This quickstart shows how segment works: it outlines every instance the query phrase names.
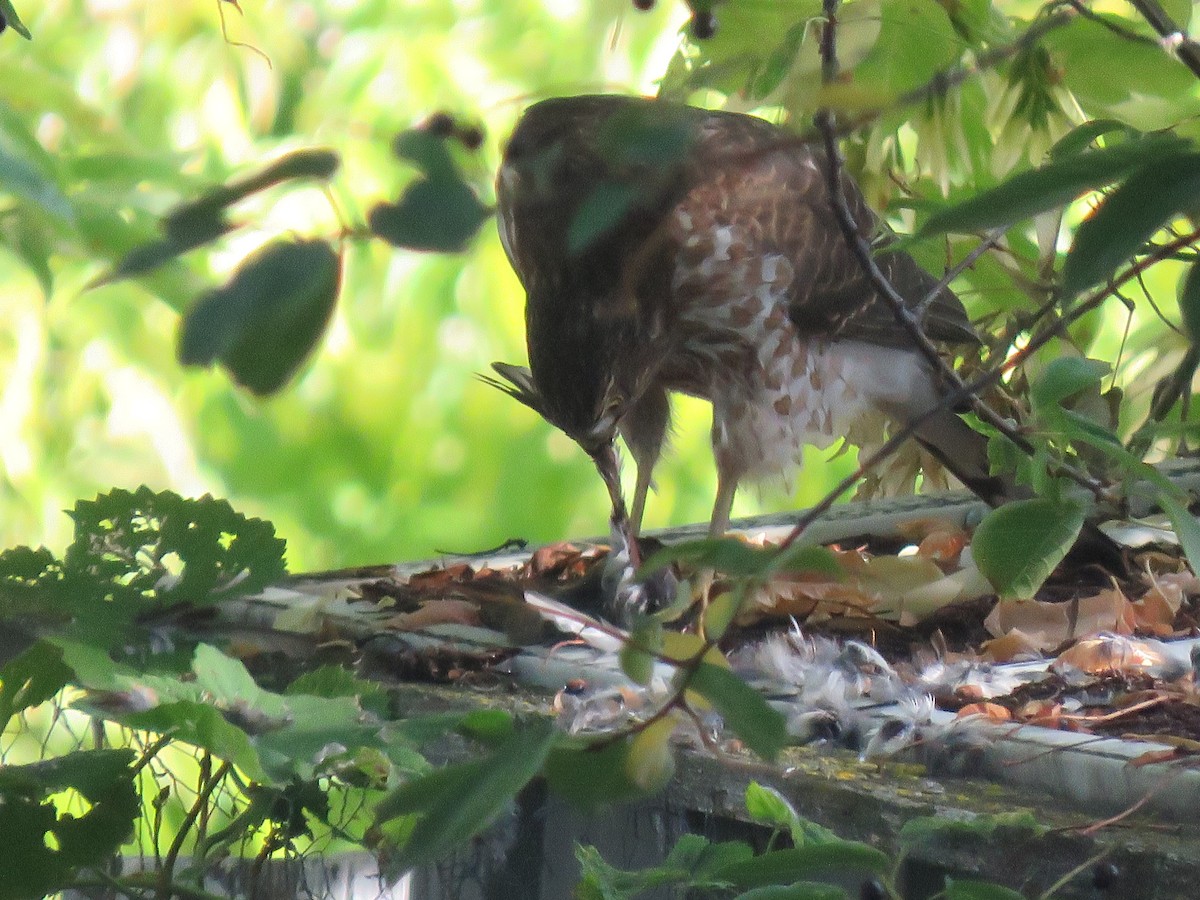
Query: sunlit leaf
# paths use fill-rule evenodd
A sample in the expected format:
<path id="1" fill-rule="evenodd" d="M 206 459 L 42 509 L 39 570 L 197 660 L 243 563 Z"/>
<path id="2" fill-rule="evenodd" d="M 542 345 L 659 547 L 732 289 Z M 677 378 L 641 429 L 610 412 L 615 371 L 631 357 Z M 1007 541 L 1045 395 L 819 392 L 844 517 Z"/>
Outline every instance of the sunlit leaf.
<path id="1" fill-rule="evenodd" d="M 1123 263 L 1130 259 L 1160 229 L 1181 213 L 1193 208 L 1200 198 L 1200 154 L 1189 154 L 1160 160 L 1133 173 L 1111 193 L 1095 212 L 1079 226 L 1063 271 L 1063 292 L 1071 296 L 1107 278 Z"/>
<path id="2" fill-rule="evenodd" d="M 626 770 L 631 781 L 647 793 L 660 791 L 669 782 L 675 772 L 675 754 L 670 740 L 677 724 L 674 715 L 667 715 L 634 734 L 626 763 Z"/>
<path id="3" fill-rule="evenodd" d="M 341 260 L 325 240 L 279 241 L 266 245 L 248 258 L 225 286 L 209 292 L 194 304 L 180 326 L 179 359 L 184 365 L 209 365 L 219 360 L 236 382 L 263 396 L 277 391 L 292 377 L 315 347 L 325 329 L 336 302 L 341 276 Z"/>
<path id="4" fill-rule="evenodd" d="M 989 581 L 1002 599 L 1024 599 L 1032 597 L 1070 550 L 1081 530 L 1085 519 L 1085 508 L 1079 503 L 1037 498 L 1029 500 L 1012 502 L 991 511 L 977 527 L 972 543 L 972 553 L 981 572 Z"/>
<path id="5" fill-rule="evenodd" d="M 709 701 L 728 727 L 742 739 L 749 748 L 765 759 L 772 760 L 787 742 L 787 729 L 783 716 L 769 705 L 761 695 L 729 670 L 702 662 L 696 669 L 689 683 L 689 687 Z"/>
<path id="6" fill-rule="evenodd" d="M 745 793 L 745 802 L 748 815 L 757 823 L 780 829 L 790 829 L 797 815 L 793 807 L 778 790 L 764 786 L 756 782 L 750 782 Z"/>
<path id="7" fill-rule="evenodd" d="M 661 649 L 662 641 L 662 624 L 654 619 L 645 619 L 637 623 L 629 638 L 622 647 L 619 655 L 622 670 L 633 682 L 644 685 L 648 684 L 652 676 L 655 662 L 653 655 Z"/>
<path id="8" fill-rule="evenodd" d="M 1060 65 L 1063 81 L 1079 103 L 1090 115 L 1116 118 L 1143 130 L 1154 130 L 1167 127 L 1200 111 L 1200 100 L 1193 91 L 1195 76 L 1176 58 L 1159 45 L 1157 37 L 1129 5 L 1130 17 L 1115 15 L 1112 8 L 1097 12 L 1096 20 L 1079 16 L 1064 28 L 1054 29 L 1042 39 Z M 1135 41 L 1109 29 L 1105 24 L 1140 33 L 1151 40 L 1144 42 Z"/>

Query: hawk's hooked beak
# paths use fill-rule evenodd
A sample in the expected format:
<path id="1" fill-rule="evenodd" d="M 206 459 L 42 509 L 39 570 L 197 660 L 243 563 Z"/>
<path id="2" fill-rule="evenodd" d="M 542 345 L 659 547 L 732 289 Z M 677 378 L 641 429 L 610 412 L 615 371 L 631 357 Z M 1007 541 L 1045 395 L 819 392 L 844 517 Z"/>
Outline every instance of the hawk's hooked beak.
<path id="1" fill-rule="evenodd" d="M 624 501 L 620 480 L 620 467 L 614 440 L 609 440 L 597 449 L 588 451 L 609 493 L 612 511 L 611 516 L 611 524 L 613 531 L 625 540 L 630 566 L 635 570 L 642 564 L 633 525 Z"/>

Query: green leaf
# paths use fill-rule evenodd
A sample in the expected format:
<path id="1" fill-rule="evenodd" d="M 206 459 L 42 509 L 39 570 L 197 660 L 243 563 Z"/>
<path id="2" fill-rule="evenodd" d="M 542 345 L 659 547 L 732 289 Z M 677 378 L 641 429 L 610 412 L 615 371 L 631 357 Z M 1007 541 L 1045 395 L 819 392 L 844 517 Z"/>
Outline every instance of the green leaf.
<path id="1" fill-rule="evenodd" d="M 208 703 L 186 700 L 161 704 L 150 710 L 112 717 L 128 727 L 156 732 L 210 751 L 214 755 L 235 765 L 252 781 L 267 783 L 271 781 L 254 746 L 244 730 L 226 720 L 221 710 Z"/>
<path id="2" fill-rule="evenodd" d="M 35 205 L 59 220 L 70 221 L 74 215 L 71 205 L 52 175 L 44 153 L 34 139 L 25 131 L 24 124 L 13 115 L 0 116 L 0 193 L 6 193 Z M 0 110 L 7 112 L 1 103 Z"/>
<path id="3" fill-rule="evenodd" d="M 69 514 L 74 524 L 74 539 L 65 556 L 65 566 L 69 574 L 90 580 L 103 595 L 197 603 L 214 602 L 219 596 L 256 592 L 284 575 L 284 541 L 276 536 L 272 523 L 239 514 L 227 501 L 206 497 L 188 500 L 170 491 L 155 492 L 144 485 L 133 492 L 117 489 L 88 501 L 79 501 Z"/>
<path id="4" fill-rule="evenodd" d="M 223 221 L 223 210 L 252 194 L 286 181 L 299 178 L 329 179 L 338 169 L 340 162 L 338 155 L 332 151 L 314 148 L 307 148 L 287 153 L 273 161 L 260 171 L 217 187 L 205 193 L 195 200 L 177 206 L 166 215 L 163 221 L 163 227 L 169 239 L 184 243 L 189 235 L 206 235 L 218 236 L 212 224 Z M 199 246 L 198 242 L 189 246 Z"/>
<path id="5" fill-rule="evenodd" d="M 780 829 L 790 829 L 798 815 L 792 806 L 779 791 L 752 781 L 748 786 L 745 793 L 745 802 L 748 815 L 757 823 Z"/>
<path id="6" fill-rule="evenodd" d="M 125 748 L 73 752 L 34 764 L 0 766 L 0 832 L 0 900 L 41 897 L 77 880 L 80 870 L 106 864 L 129 837 L 139 810 L 139 798 L 133 782 L 133 752 Z M 67 789 L 77 790 L 88 802 L 87 811 L 60 812 L 52 797 Z"/>
<path id="7" fill-rule="evenodd" d="M 653 674 L 655 660 L 653 655 L 662 649 L 662 624 L 654 619 L 645 618 L 637 622 L 629 638 L 622 647 L 619 656 L 622 671 L 635 683 L 643 685 L 648 684 Z"/>
<path id="8" fill-rule="evenodd" d="M 602 806 L 641 795 L 643 791 L 631 776 L 629 763 L 633 742 L 632 737 L 627 736 L 593 749 L 589 745 L 567 744 L 553 748 L 547 757 L 545 771 L 547 781 L 553 790 L 571 803 L 585 810 L 594 810 Z"/>
<path id="9" fill-rule="evenodd" d="M 748 861 L 731 864 L 714 872 L 713 877 L 728 882 L 740 890 L 769 885 L 789 884 L 823 874 L 851 875 L 872 874 L 884 874 L 890 869 L 891 863 L 887 855 L 880 851 L 858 842 L 839 841 L 835 843 L 768 852 Z"/>
<path id="10" fill-rule="evenodd" d="M 1077 17 L 1064 28 L 1055 29 L 1044 36 L 1042 43 L 1052 54 L 1062 74 L 1064 84 L 1090 117 L 1114 117 L 1146 132 L 1167 128 L 1200 112 L 1200 100 L 1194 91 L 1195 77 L 1186 66 L 1161 46 L 1158 37 L 1130 7 L 1123 4 L 1097 13 L 1096 19 Z M 1131 30 L 1151 39 L 1143 43 L 1128 39 L 1120 30 Z M 1132 13 L 1129 17 L 1114 15 L 1112 11 L 1123 8 Z M 1117 32 L 1110 30 L 1106 25 L 1116 26 Z"/>
<path id="11" fill-rule="evenodd" d="M 1170 519 L 1174 530 L 1190 566 L 1194 572 L 1200 571 L 1200 521 L 1179 501 L 1166 493 L 1159 492 L 1157 502 Z"/>
<path id="12" fill-rule="evenodd" d="M 3 31 L 4 26 L 10 27 L 17 33 L 28 40 L 32 39 L 31 34 L 26 26 L 22 22 L 16 12 L 10 0 L 0 0 L 0 32 Z"/>
<path id="13" fill-rule="evenodd" d="M 642 194 L 642 187 L 637 184 L 601 180 L 583 200 L 573 214 L 567 232 L 568 253 L 577 255 L 588 249 L 593 243 L 619 226 Z"/>
<path id="14" fill-rule="evenodd" d="M 729 670 L 707 663 L 701 663 L 692 674 L 688 686 L 709 701 L 724 720 L 726 725 L 738 735 L 750 749 L 765 759 L 772 760 L 787 742 L 787 732 L 784 717 L 769 705 L 761 695 Z"/>
<path id="15" fill-rule="evenodd" d="M 1055 143 L 1049 152 L 1050 159 L 1060 159 L 1077 155 L 1088 150 L 1098 138 L 1117 133 L 1124 135 L 1128 140 L 1136 140 L 1141 133 L 1116 119 L 1097 119 L 1087 121 L 1074 128 Z"/>
<path id="16" fill-rule="evenodd" d="M 445 767 L 404 785 L 379 803 L 376 809 L 376 822 L 382 823 L 404 814 L 420 814 L 419 819 L 396 860 L 395 871 L 403 871 L 432 863 L 449 851 L 462 845 L 494 820 L 522 787 L 539 772 L 559 734 L 551 722 L 534 722 L 519 728 L 490 755 L 482 760 Z"/>
<path id="17" fill-rule="evenodd" d="M 1200 345 L 1200 263 L 1193 263 L 1188 269 L 1181 283 L 1179 291 L 1179 304 L 1184 328 L 1189 338 L 1194 345 Z"/>
<path id="18" fill-rule="evenodd" d="M 845 890 L 836 886 L 817 882 L 799 882 L 789 885 L 771 885 L 755 888 L 738 895 L 734 900 L 845 900 L 848 896 Z"/>
<path id="19" fill-rule="evenodd" d="M 1106 279 L 1121 265 L 1137 253 L 1154 234 L 1182 212 L 1192 209 L 1200 198 L 1200 154 L 1189 154 L 1160 160 L 1133 173 L 1079 227 L 1064 266 L 1063 291 L 1068 297 Z"/>
<path id="20" fill-rule="evenodd" d="M 1065 356 L 1052 360 L 1031 388 L 1031 402 L 1036 413 L 1042 417 L 1057 414 L 1065 401 L 1086 390 L 1095 389 L 1111 370 L 1110 365 L 1100 360 L 1074 356 Z"/>
<path id="21" fill-rule="evenodd" d="M 461 180 L 460 170 L 447 148 L 445 138 L 426 129 L 418 128 L 403 131 L 393 140 L 392 149 L 397 158 L 414 163 L 428 179 L 435 181 L 454 181 Z"/>
<path id="22" fill-rule="evenodd" d="M 697 567 L 707 567 L 733 577 L 764 577 L 776 571 L 812 571 L 838 578 L 843 574 L 835 556 L 825 548 L 806 545 L 795 545 L 782 553 L 772 548 L 755 548 L 734 537 L 693 540 L 664 547 L 653 554 L 644 562 L 638 577 L 644 578 L 676 562 Z"/>
<path id="23" fill-rule="evenodd" d="M 470 187 L 460 180 L 443 179 L 433 180 L 421 178 L 412 183 L 405 191 L 397 204 L 380 203 L 369 212 L 368 223 L 372 233 L 393 245 L 416 250 L 443 252 L 459 252 L 465 249 L 490 214 Z"/>
<path id="24" fill-rule="evenodd" d="M 184 365 L 209 365 L 218 359 L 237 383 L 262 396 L 276 392 L 291 378 L 314 349 L 330 319 L 340 287 L 341 260 L 328 243 L 321 240 L 271 242 L 250 256 L 226 285 L 201 297 L 189 310 L 181 325 L 178 355 Z"/>
<path id="25" fill-rule="evenodd" d="M 958 880 L 947 878 L 944 896 L 947 900 L 1024 900 L 1025 895 L 1011 889 L 990 883 L 971 880 Z"/>
<path id="26" fill-rule="evenodd" d="M 75 676 L 73 670 L 63 662 L 62 651 L 49 643 L 39 642 L 8 662 L 0 671 L 0 733 L 5 731 L 12 716 L 52 698 Z"/>
<path id="27" fill-rule="evenodd" d="M 935 213 L 916 235 L 922 238 L 947 232 L 969 233 L 1013 224 L 1045 211 L 1066 205 L 1087 191 L 1100 188 L 1117 180 L 1128 171 L 1189 148 L 1187 142 L 1167 135 L 1154 135 L 1112 147 L 1088 151 L 1054 160 L 1041 168 L 1022 172 L 993 188 L 977 194 L 960 203 Z"/>
<path id="28" fill-rule="evenodd" d="M 1085 519 L 1085 508 L 1079 503 L 1036 498 L 1006 504 L 990 512 L 977 528 L 972 543 L 972 552 L 980 571 L 989 581 L 1002 599 L 1027 599 L 1032 597 L 1070 550 L 1081 530 Z"/>

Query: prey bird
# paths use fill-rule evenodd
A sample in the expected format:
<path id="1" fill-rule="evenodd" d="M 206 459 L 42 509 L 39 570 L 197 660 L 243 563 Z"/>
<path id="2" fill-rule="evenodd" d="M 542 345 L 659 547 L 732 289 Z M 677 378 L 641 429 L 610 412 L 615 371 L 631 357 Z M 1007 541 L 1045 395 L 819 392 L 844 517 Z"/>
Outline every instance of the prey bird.
<path id="1" fill-rule="evenodd" d="M 947 390 L 852 253 L 833 210 L 820 151 L 798 143 L 788 132 L 758 117 L 627 96 L 593 95 L 542 100 L 525 111 L 511 137 L 497 178 L 498 218 L 502 242 L 525 291 L 529 369 L 497 362 L 494 384 L 529 406 L 576 441 L 594 461 L 612 497 L 614 529 L 621 531 L 636 565 L 636 534 L 669 426 L 671 393 L 681 392 L 712 402 L 712 443 L 719 483 L 709 528 L 714 537 L 725 533 L 739 483 L 788 473 L 805 445 L 878 443 L 890 426 L 938 410 L 916 430 L 916 439 L 945 467 L 989 502 L 998 502 L 1006 487 L 989 472 L 985 440 L 941 402 Z M 945 346 L 979 344 L 959 297 L 943 288 L 924 311 L 923 329 L 930 340 Z M 883 245 L 876 259 L 885 275 L 913 310 L 939 283 L 908 255 Z M 638 467 L 632 510 L 626 514 L 614 442 L 620 433 Z M 863 236 L 872 239 L 883 230 L 855 184 L 843 177 L 849 207 Z"/>

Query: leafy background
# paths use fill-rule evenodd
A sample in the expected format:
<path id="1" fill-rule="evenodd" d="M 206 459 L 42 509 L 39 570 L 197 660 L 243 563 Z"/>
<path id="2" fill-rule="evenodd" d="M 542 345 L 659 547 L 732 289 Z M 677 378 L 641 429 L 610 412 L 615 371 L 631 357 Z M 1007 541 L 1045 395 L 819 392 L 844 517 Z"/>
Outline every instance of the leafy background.
<path id="1" fill-rule="evenodd" d="M 293 571 L 428 556 L 440 549 L 467 552 L 516 536 L 539 540 L 604 533 L 608 504 L 587 460 L 567 439 L 472 377 L 494 359 L 524 361 L 520 292 L 489 222 L 466 254 L 417 254 L 370 241 L 346 241 L 342 297 L 319 353 L 290 388 L 270 401 L 252 398 L 217 370 L 182 369 L 175 360 L 179 314 L 269 237 L 326 235 L 362 223 L 376 201 L 395 198 L 416 173 L 391 157 L 392 136 L 442 109 L 485 128 L 484 146 L 457 158 L 486 203 L 503 138 L 523 105 L 541 96 L 594 90 L 655 91 L 657 80 L 676 95 L 749 107 L 810 109 L 820 84 L 813 30 L 801 22 L 819 3 L 735 0 L 720 7 L 718 36 L 701 46 L 683 39 L 688 9 L 666 1 L 644 14 L 624 0 L 473 0 L 395 4 L 377 0 L 232 4 L 218 0 L 167 5 L 131 0 L 20 4 L 32 43 L 5 33 L 0 50 L 0 544 L 66 545 L 72 524 L 60 511 L 102 489 L 139 485 L 227 497 L 239 511 L 270 518 L 287 542 Z M 968 81 L 961 91 L 887 114 L 851 140 L 847 153 L 872 202 L 908 229 L 934 200 L 963 198 L 1032 163 L 1084 116 L 1112 117 L 1145 130 L 1184 120 L 1180 133 L 1196 133 L 1200 99 L 1192 75 L 1153 45 L 1131 41 L 1082 19 L 1048 37 L 1048 50 Z M 838 42 L 844 67 L 856 65 L 855 93 L 839 98 L 845 110 L 886 100 L 962 59 L 983 40 L 999 45 L 1042 7 L 1034 3 L 859 2 L 846 6 Z M 132 247 L 155 239 L 157 218 L 182 201 L 304 145 L 330 147 L 344 159 L 326 195 L 317 185 L 266 192 L 236 206 L 232 217 L 248 227 L 141 280 L 84 288 Z M 1116 300 L 1072 328 L 1078 350 L 1119 363 L 1117 380 L 1130 391 L 1121 426 L 1126 433 L 1144 416 L 1153 384 L 1175 366 L 1188 343 L 1139 298 L 1131 315 Z M 662 464 L 648 526 L 706 519 L 714 485 L 704 408 L 681 403 L 675 452 Z M 1006 265 L 1027 280 L 1036 276 L 1036 231 L 1025 226 L 1009 236 L 1020 263 L 990 256 L 956 284 L 976 317 L 1031 309 L 1039 291 L 1016 288 Z M 735 514 L 814 500 L 851 465 L 850 457 L 818 454 L 791 490 L 744 491 Z M 1168 263 L 1150 269 L 1145 286 L 1171 320 L 1180 265 Z M 930 241 L 916 248 L 935 272 L 970 245 Z M 1095 4 L 1112 12 L 1149 35 L 1125 3 Z M 1178 22 L 1187 22 L 1190 5 L 1166 4 Z"/>

